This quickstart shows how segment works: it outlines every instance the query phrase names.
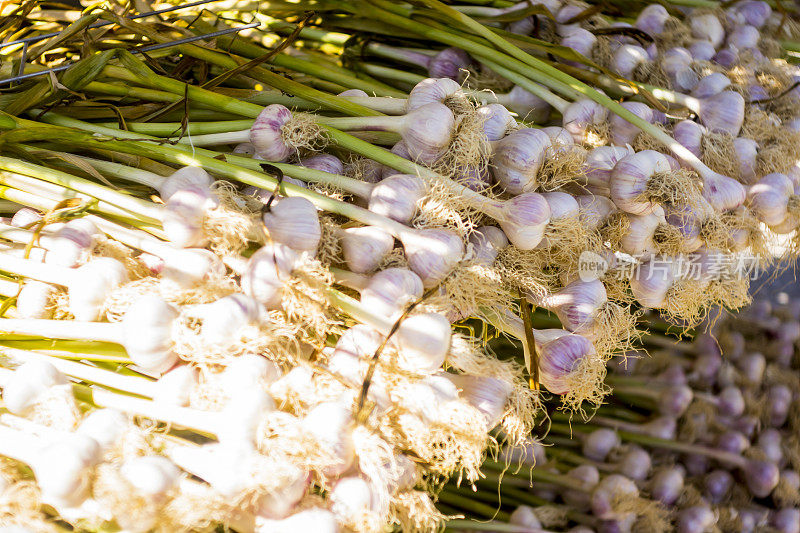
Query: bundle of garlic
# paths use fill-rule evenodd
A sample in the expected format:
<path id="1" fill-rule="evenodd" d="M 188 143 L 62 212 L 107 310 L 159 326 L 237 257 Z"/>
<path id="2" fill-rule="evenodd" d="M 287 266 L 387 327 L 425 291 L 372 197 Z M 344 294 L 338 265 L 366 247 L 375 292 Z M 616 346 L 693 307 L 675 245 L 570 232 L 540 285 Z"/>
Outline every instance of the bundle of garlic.
<path id="1" fill-rule="evenodd" d="M 589 424 L 555 414 L 549 434 L 530 444 L 526 454 L 509 450 L 521 469 L 488 460 L 486 478 L 480 481 L 478 493 L 449 485 L 440 495 L 439 508 L 449 514 L 463 513 L 473 520 L 490 520 L 496 531 L 527 531 L 543 528 L 553 531 L 678 531 L 690 533 L 709 531 L 769 531 L 794 532 L 800 528 L 798 464 L 795 409 L 798 375 L 797 362 L 800 308 L 789 294 L 780 291 L 782 277 L 762 289 L 751 306 L 740 314 L 718 319 L 711 334 L 699 334 L 690 342 L 655 336 L 649 337 L 650 353 L 631 353 L 629 359 L 614 366 L 607 379 L 614 393 Z M 455 520 L 448 524 L 456 530 L 478 530 L 470 520 Z"/>
<path id="2" fill-rule="evenodd" d="M 539 13 L 500 30 L 459 13 L 501 18 L 522 6 L 448 6 L 425 0 L 442 22 L 412 19 L 417 9 L 376 0 L 320 7 L 320 19 L 298 19 L 297 5 L 284 6 L 280 20 L 258 15 L 268 31 L 232 37 L 221 19 L 186 14 L 165 26 L 119 17 L 95 36 L 112 48 L 79 61 L 59 77 L 58 87 L 33 79 L 3 100 L 0 193 L 12 218 L 0 227 L 0 290 L 6 299 L 0 345 L 16 375 L 31 361 L 46 361 L 65 375 L 38 386 L 48 398 L 4 425 L 21 434 L 46 434 L 55 425 L 64 437 L 81 425 L 79 410 L 53 411 L 52 387 L 67 406 L 116 409 L 134 420 L 152 420 L 147 446 L 123 446 L 109 461 L 94 455 L 80 467 L 92 473 L 78 502 L 55 502 L 59 514 L 72 525 L 113 522 L 126 529 L 139 511 L 164 529 L 215 526 L 268 531 L 308 529 L 374 531 L 394 522 L 405 530 L 436 529 L 443 518 L 430 498 L 449 477 L 477 484 L 484 455 L 502 442 L 520 444 L 530 431 L 546 390 L 570 410 L 604 402 L 606 361 L 631 347 L 640 310 L 650 307 L 683 324 L 698 324 L 715 307 L 737 308 L 749 300 L 746 253 L 767 263 L 765 240 L 796 217 L 794 192 L 765 160 L 782 162 L 788 137 L 776 122 L 757 147 L 750 138 L 765 132 L 764 112 L 711 76 L 690 96 L 681 55 L 657 41 L 665 66 L 636 64 L 627 75 L 648 84 L 650 100 L 619 103 L 577 79 L 583 78 L 611 93 L 628 90 L 574 52 L 547 45 L 564 64 L 538 58 L 534 41 L 512 32 L 546 31 L 548 38 L 582 51 L 579 41 L 605 18 L 584 18 L 579 5 L 547 4 L 558 25 Z M 150 457 L 175 480 L 156 497 L 126 502 L 121 462 Z M 525 365 L 495 357 L 484 344 L 494 334 L 521 340 Z M 754 154 L 735 171 L 711 157 L 713 145 L 735 143 Z M 61 42 L 69 57 L 79 29 L 95 21 L 86 15 L 65 27 Z M 663 114 L 657 100 L 683 106 L 698 116 L 702 125 Z M 141 61 L 118 43 L 141 43 L 168 50 Z M 529 305 L 552 312 L 554 329 L 532 328 Z M 635 56 L 635 46 L 606 32 L 604 49 Z M 217 30 L 217 48 L 174 39 Z M 114 101 L 108 111 L 71 100 L 69 94 Z M 416 46 L 396 47 L 383 34 L 408 33 Z M 348 23 L 375 34 L 371 42 L 348 38 Z M 393 68 L 397 63 L 421 65 L 432 79 Z M 164 398 L 167 377 L 181 382 L 181 393 Z M 8 452 L 19 463 L 34 460 L 16 449 Z M 190 503 L 200 496 L 214 503 L 198 510 Z M 36 55 L 25 68 L 42 69 Z M 362 60 L 350 64 L 354 45 Z"/>

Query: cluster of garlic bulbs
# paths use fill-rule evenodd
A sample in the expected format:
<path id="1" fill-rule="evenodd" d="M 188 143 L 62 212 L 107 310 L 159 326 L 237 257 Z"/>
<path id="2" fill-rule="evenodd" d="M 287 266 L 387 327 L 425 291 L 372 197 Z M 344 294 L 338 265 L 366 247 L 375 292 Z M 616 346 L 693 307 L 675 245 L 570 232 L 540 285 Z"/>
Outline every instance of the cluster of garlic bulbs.
<path id="1" fill-rule="evenodd" d="M 15 302 L 0 326 L 7 333 L 51 339 L 48 350 L 22 342 L 3 347 L 2 401 L 9 414 L 2 416 L 0 454 L 10 459 L 0 518 L 9 525 L 30 519 L 47 529 L 48 508 L 77 528 L 118 526 L 131 531 L 180 530 L 223 524 L 239 531 L 375 531 L 392 522 L 407 530 L 436 529 L 443 516 L 434 507 L 427 488 L 456 474 L 475 481 L 485 450 L 499 439 L 519 442 L 530 429 L 537 400 L 517 363 L 503 362 L 483 352 L 476 340 L 454 333 L 446 316 L 432 308 L 408 309 L 424 295 L 425 279 L 403 265 L 364 274 L 334 267 L 317 259 L 323 232 L 318 211 L 306 198 L 233 193 L 198 167 L 185 167 L 164 178 L 139 174 L 161 185 L 164 239 L 97 214 L 56 223 L 34 208 L 23 207 L 1 227 L 6 244 L 0 256 L 4 295 Z M 327 238 L 348 240 L 351 257 L 382 237 L 340 228 Z M 238 241 L 218 226 L 218 219 L 231 220 L 234 232 L 245 226 L 252 232 Z M 542 363 L 574 354 L 544 344 Z M 122 373 L 111 371 L 95 353 L 111 353 Z M 127 170 L 110 162 L 86 159 L 109 173 Z M 258 203 L 257 197 L 269 202 L 262 213 L 230 202 Z M 49 200 L 31 195 L 31 204 L 41 209 Z M 489 238 L 475 245 L 492 255 Z M 579 356 L 595 353 L 588 341 Z M 232 245 L 252 241 L 250 251 Z M 11 505 L 25 511 L 10 517 Z"/>

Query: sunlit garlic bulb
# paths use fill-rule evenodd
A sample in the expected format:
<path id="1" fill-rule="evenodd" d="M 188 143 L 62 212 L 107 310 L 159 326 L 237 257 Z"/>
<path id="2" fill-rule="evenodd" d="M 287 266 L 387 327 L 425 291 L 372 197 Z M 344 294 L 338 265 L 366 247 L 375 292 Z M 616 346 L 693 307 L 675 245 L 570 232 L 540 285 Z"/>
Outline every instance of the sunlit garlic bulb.
<path id="1" fill-rule="evenodd" d="M 508 192 L 516 195 L 536 188 L 539 169 L 544 162 L 547 150 L 552 144 L 549 136 L 540 130 L 532 128 L 523 128 L 512 133 L 497 142 L 492 160 L 494 177 L 500 186 Z"/>
<path id="2" fill-rule="evenodd" d="M 412 271 L 402 268 L 390 268 L 378 272 L 371 277 L 367 285 L 361 292 L 361 303 L 373 312 L 394 321 L 408 305 L 418 300 L 424 292 L 422 280 Z"/>
<path id="3" fill-rule="evenodd" d="M 395 220 L 404 224 L 408 224 L 416 214 L 418 201 L 428 193 L 428 187 L 422 179 L 417 176 L 404 174 L 394 174 L 385 178 L 374 186 L 370 194 L 368 202 L 368 208 L 375 213 Z"/>
<path id="4" fill-rule="evenodd" d="M 377 227 L 373 226 L 366 226 L 362 227 L 348 228 L 342 230 L 339 236 L 342 251 L 346 264 L 351 271 L 361 274 L 373 271 L 377 268 L 383 259 L 392 250 L 395 241 L 394 237 Z"/>
<path id="5" fill-rule="evenodd" d="M 280 308 L 284 285 L 285 281 L 289 279 L 295 267 L 298 257 L 297 253 L 287 246 L 276 243 L 267 243 L 252 255 L 248 262 L 245 270 L 242 274 L 241 282 L 243 292 L 260 303 L 268 310 Z"/>
<path id="6" fill-rule="evenodd" d="M 321 237 L 321 227 L 316 208 L 308 199 L 297 197 L 287 197 L 273 203 L 271 209 L 263 215 L 263 222 L 272 240 L 286 245 L 298 252 L 308 252 L 315 256 Z"/>

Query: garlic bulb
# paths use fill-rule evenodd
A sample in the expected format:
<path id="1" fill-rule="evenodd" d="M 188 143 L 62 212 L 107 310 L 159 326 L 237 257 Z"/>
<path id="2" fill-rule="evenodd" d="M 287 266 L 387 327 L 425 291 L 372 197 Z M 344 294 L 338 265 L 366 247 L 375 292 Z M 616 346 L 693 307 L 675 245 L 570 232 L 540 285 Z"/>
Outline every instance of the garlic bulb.
<path id="1" fill-rule="evenodd" d="M 748 190 L 748 200 L 753 214 L 760 220 L 770 226 L 778 225 L 784 221 L 788 215 L 787 206 L 794 189 L 792 182 L 785 174 L 773 173 L 763 177 Z"/>
<path id="2" fill-rule="evenodd" d="M 165 233 L 169 241 L 177 247 L 200 247 L 204 245 L 207 239 L 204 229 L 204 225 L 208 206 L 213 203 L 215 198 L 208 189 L 192 188 L 183 188 L 174 192 L 167 201 L 163 211 L 162 224 Z"/>
<path id="3" fill-rule="evenodd" d="M 373 226 L 363 226 L 365 227 L 345 228 L 339 235 L 344 260 L 351 271 L 361 274 L 374 271 L 383 259 L 394 247 L 394 237 L 377 227 Z"/>
<path id="4" fill-rule="evenodd" d="M 344 166 L 341 160 L 335 156 L 330 154 L 318 154 L 313 156 L 301 159 L 298 163 L 300 166 L 329 173 L 340 175 L 344 173 Z"/>
<path id="5" fill-rule="evenodd" d="M 494 177 L 499 185 L 508 192 L 515 195 L 535 189 L 537 185 L 537 178 L 539 170 L 544 161 L 547 150 L 552 144 L 548 135 L 540 130 L 531 128 L 524 128 L 515 131 L 497 142 L 492 160 Z"/>
<path id="6" fill-rule="evenodd" d="M 370 194 L 368 202 L 368 208 L 378 214 L 395 220 L 404 224 L 408 224 L 416 214 L 418 201 L 427 194 L 428 188 L 424 181 L 417 176 L 405 174 L 394 174 L 385 178 L 374 186 Z"/>
<path id="7" fill-rule="evenodd" d="M 639 45 L 625 44 L 618 47 L 614 52 L 611 65 L 614 70 L 622 76 L 628 78 L 632 78 L 638 66 L 649 61 L 649 56 L 646 50 Z"/>
<path id="8" fill-rule="evenodd" d="M 460 84 L 449 78 L 426 78 L 415 85 L 410 92 L 406 104 L 406 111 L 412 111 L 430 103 L 441 103 L 457 95 L 463 95 Z"/>
<path id="9" fill-rule="evenodd" d="M 475 263 L 487 267 L 492 265 L 500 251 L 508 245 L 509 241 L 504 232 L 499 228 L 491 226 L 480 226 L 468 237 L 468 252 Z"/>
<path id="10" fill-rule="evenodd" d="M 53 299 L 57 293 L 57 289 L 53 285 L 34 280 L 27 280 L 17 296 L 16 305 L 17 314 L 18 318 L 25 318 L 48 319 L 52 317 L 53 313 Z"/>
<path id="11" fill-rule="evenodd" d="M 376 273 L 370 279 L 367 285 L 361 292 L 361 303 L 373 312 L 392 321 L 396 320 L 408 305 L 418 300 L 422 295 L 424 290 L 422 280 L 412 271 L 402 268 L 389 268 Z"/>
<path id="12" fill-rule="evenodd" d="M 422 279 L 425 288 L 433 287 L 442 281 L 453 269 L 462 258 L 465 252 L 463 240 L 454 232 L 444 229 L 422 229 L 405 233 L 400 237 L 410 268 Z"/>
<path id="13" fill-rule="evenodd" d="M 538 530 L 542 528 L 541 523 L 535 514 L 534 509 L 526 505 L 519 505 L 511 514 L 509 518 L 509 524 L 512 524 L 525 527 L 531 530 Z"/>
<path id="14" fill-rule="evenodd" d="M 625 157 L 618 162 L 612 171 L 610 182 L 610 197 L 618 208 L 629 213 L 641 215 L 651 213 L 658 204 L 646 198 L 646 193 L 649 181 L 654 174 L 670 172 L 670 164 L 663 154 L 650 150 L 644 150 Z"/>
<path id="15" fill-rule="evenodd" d="M 635 25 L 640 30 L 644 31 L 652 36 L 658 36 L 664 29 L 664 25 L 670 16 L 666 9 L 661 4 L 649 4 L 641 11 L 636 20 Z"/>
<path id="16" fill-rule="evenodd" d="M 69 220 L 55 232 L 55 237 L 48 247 L 47 262 L 68 267 L 72 267 L 86 260 L 101 234 L 95 224 L 85 217 Z"/>
<path id="17" fill-rule="evenodd" d="M 190 397 L 198 383 L 198 375 L 197 368 L 184 364 L 176 366 L 161 376 L 156 383 L 156 390 L 153 396 L 155 402 L 162 403 L 167 405 L 188 406 L 190 401 Z"/>
<path id="18" fill-rule="evenodd" d="M 667 76 L 673 87 L 677 90 L 686 92 L 691 90 L 695 86 L 699 80 L 699 76 L 692 67 L 693 58 L 691 54 L 687 49 L 680 47 L 675 47 L 664 52 L 660 58 L 660 66 Z"/>
<path id="19" fill-rule="evenodd" d="M 630 284 L 632 292 L 636 300 L 644 307 L 657 309 L 664 306 L 668 292 L 672 286 L 675 280 L 674 271 L 674 265 L 670 262 L 660 259 L 655 261 L 651 260 L 643 262 L 639 267 L 638 276 L 633 276 L 630 280 Z"/>
<path id="20" fill-rule="evenodd" d="M 567 106 L 562 115 L 563 126 L 573 137 L 575 143 L 594 142 L 593 135 L 590 128 L 593 126 L 605 123 L 609 113 L 607 108 L 589 99 L 581 99 Z"/>
<path id="21" fill-rule="evenodd" d="M 168 202 L 171 197 L 177 192 L 183 190 L 209 190 L 213 182 L 213 178 L 203 169 L 199 167 L 187 166 L 179 169 L 169 176 L 163 179 L 158 188 L 159 195 L 164 202 Z M 211 199 L 209 201 L 213 204 L 215 200 Z M 206 206 L 213 208 L 215 204 Z"/>
<path id="22" fill-rule="evenodd" d="M 692 57 L 696 61 L 711 61 L 716 53 L 716 49 L 711 42 L 704 40 L 696 40 L 690 44 L 688 50 Z M 696 96 L 694 88 L 691 94 Z"/>
<path id="23" fill-rule="evenodd" d="M 757 171 L 757 167 L 758 143 L 752 139 L 742 137 L 738 137 L 733 140 L 734 150 L 738 161 L 739 175 L 742 182 L 746 184 L 753 184 L 758 180 Z"/>
<path id="24" fill-rule="evenodd" d="M 351 427 L 354 422 L 350 407 L 340 402 L 325 402 L 319 404 L 309 411 L 302 421 L 303 426 L 309 434 L 316 439 L 321 447 L 323 447 L 337 459 L 337 463 L 330 465 L 324 469 L 325 475 L 333 477 L 340 475 L 348 470 L 355 459 Z"/>
<path id="25" fill-rule="evenodd" d="M 700 120 L 706 128 L 713 132 L 728 133 L 734 137 L 738 135 L 744 121 L 745 109 L 745 102 L 742 95 L 733 91 L 724 91 L 715 95 L 699 100 L 698 113 Z"/>
<path id="26" fill-rule="evenodd" d="M 67 377 L 48 362 L 34 359 L 26 362 L 21 365 L 11 374 L 11 378 L 4 384 L 2 397 L 5 408 L 14 415 L 27 416 L 41 397 L 54 386 L 67 384 Z"/>
<path id="27" fill-rule="evenodd" d="M 624 146 L 632 143 L 641 131 L 638 127 L 615 114 L 611 114 L 609 119 L 611 138 L 612 142 L 617 145 Z M 629 111 L 640 118 L 650 123 L 653 123 L 653 111 L 648 105 L 637 102 L 623 102 L 621 105 Z"/>
<path id="28" fill-rule="evenodd" d="M 580 371 L 582 364 L 588 359 L 596 357 L 595 349 L 591 342 L 581 335 L 573 334 L 563 330 L 543 330 L 534 332 L 534 337 L 537 343 L 539 352 L 539 376 L 541 384 L 554 394 L 568 394 L 574 384 L 573 372 Z"/>
<path id="29" fill-rule="evenodd" d="M 272 104 L 265 107 L 259 114 L 250 130 L 250 141 L 258 155 L 265 160 L 276 162 L 284 161 L 297 151 L 294 147 L 287 144 L 283 137 L 283 127 L 292 120 L 293 116 L 289 109 L 279 104 Z"/>
<path id="30" fill-rule="evenodd" d="M 510 132 L 516 129 L 517 123 L 504 105 L 497 103 L 492 103 L 478 107 L 476 112 L 482 121 L 482 128 L 488 141 L 497 141 L 503 138 Z"/>
<path id="31" fill-rule="evenodd" d="M 161 499 L 165 497 L 167 492 L 176 485 L 180 474 L 179 470 L 167 457 L 157 456 L 140 456 L 125 461 L 120 468 L 120 473 L 137 491 L 147 496 Z"/>
<path id="32" fill-rule="evenodd" d="M 463 76 L 472 63 L 471 59 L 467 53 L 459 48 L 449 47 L 440 51 L 434 56 L 429 59 L 427 66 L 429 76 L 433 78 L 448 78 L 457 80 Z"/>
<path id="33" fill-rule="evenodd" d="M 500 423 L 505 413 L 507 401 L 512 392 L 512 388 L 507 382 L 493 377 L 447 374 L 446 377 L 458 387 L 460 397 L 464 399 L 471 405 L 481 412 L 485 419 L 487 431 L 491 430 Z"/>
<path id="34" fill-rule="evenodd" d="M 692 34 L 695 38 L 701 39 L 709 42 L 714 48 L 718 48 L 725 38 L 725 31 L 721 22 L 714 14 L 708 13 L 707 14 L 693 15 L 690 21 L 690 26 Z"/>
<path id="35" fill-rule="evenodd" d="M 9 223 L 12 226 L 22 228 L 27 228 L 41 220 L 43 215 L 37 211 L 29 207 L 23 207 L 15 212 Z"/>
<path id="36" fill-rule="evenodd" d="M 734 50 L 739 51 L 757 48 L 761 36 L 758 28 L 746 24 L 734 28 L 728 35 L 726 41 L 727 46 Z"/>
<path id="37" fill-rule="evenodd" d="M 629 147 L 611 146 L 599 146 L 589 151 L 584 162 L 584 170 L 587 181 L 587 189 L 592 193 L 599 196 L 609 196 L 610 192 L 609 188 L 609 184 L 612 171 L 617 162 L 625 157 L 634 153 L 633 149 Z"/>
<path id="38" fill-rule="evenodd" d="M 498 220 L 503 231 L 511 243 L 523 250 L 535 249 L 541 242 L 544 236 L 544 232 L 551 218 L 550 207 L 545 197 L 538 193 L 529 192 L 517 195 L 501 203 L 500 206 L 506 215 Z"/>
<path id="39" fill-rule="evenodd" d="M 90 437 L 97 442 L 103 451 L 107 450 L 116 443 L 130 426 L 130 422 L 126 415 L 121 412 L 114 409 L 103 408 L 90 411 L 81 421 L 75 433 Z"/>
<path id="40" fill-rule="evenodd" d="M 691 120 L 684 120 L 677 123 L 673 129 L 673 136 L 675 140 L 691 152 L 698 157 L 703 157 L 702 146 L 703 137 L 707 132 L 706 128 Z"/>
<path id="41" fill-rule="evenodd" d="M 145 371 L 157 373 L 165 372 L 177 361 L 178 357 L 173 351 L 172 328 L 173 321 L 178 317 L 178 310 L 154 293 L 142 296 L 133 303 L 125 314 L 121 323 L 123 339 L 122 343 L 131 360 Z"/>
<path id="42" fill-rule="evenodd" d="M 263 221 L 272 240 L 290 247 L 298 252 L 308 252 L 315 256 L 321 237 L 321 229 L 316 208 L 308 199 L 297 197 L 289 197 L 281 199 L 273 204 L 270 210 L 263 215 Z"/>
<path id="43" fill-rule="evenodd" d="M 226 346 L 236 341 L 241 329 L 249 324 L 259 321 L 263 311 L 260 304 L 254 298 L 241 294 L 231 294 L 211 303 L 192 306 L 183 308 L 189 316 L 202 320 L 200 336 L 211 345 Z"/>
<path id="44" fill-rule="evenodd" d="M 75 270 L 68 283 L 69 301 L 69 310 L 74 316 L 76 320 L 83 321 L 97 320 L 102 314 L 107 295 L 115 288 L 128 281 L 128 275 L 124 265 L 115 259 L 107 257 L 101 257 L 91 260 Z"/>
<path id="45" fill-rule="evenodd" d="M 561 289 L 545 296 L 538 301 L 537 304 L 555 313 L 566 330 L 583 335 L 591 339 L 597 332 L 597 315 L 602 307 L 608 300 L 605 287 L 601 281 L 596 279 L 589 281 L 575 280 Z"/>
<path id="46" fill-rule="evenodd" d="M 369 367 L 370 361 L 384 341 L 385 337 L 376 330 L 366 325 L 356 324 L 344 332 L 339 338 L 326 366 L 330 371 L 355 387 L 360 386 L 363 382 Z M 381 374 L 377 372 L 374 376 L 368 392 L 368 398 L 375 403 L 379 411 L 391 408 L 392 402 Z"/>
<path id="47" fill-rule="evenodd" d="M 664 210 L 659 205 L 653 212 L 641 215 L 633 215 L 629 213 L 625 214 L 629 227 L 629 231 L 624 234 L 620 239 L 620 246 L 622 251 L 635 257 L 642 257 L 646 258 L 659 251 L 659 247 L 654 238 L 656 232 L 661 225 L 666 223 Z"/>
<path id="48" fill-rule="evenodd" d="M 198 248 L 186 248 L 184 249 L 170 249 L 169 253 L 165 253 L 165 259 L 161 268 L 162 277 L 175 283 L 182 287 L 191 287 L 208 280 L 220 278 L 226 273 L 225 266 L 219 256 L 209 250 Z"/>
<path id="49" fill-rule="evenodd" d="M 595 230 L 608 220 L 611 215 L 617 211 L 616 207 L 610 199 L 603 196 L 585 195 L 579 195 L 574 197 L 579 206 L 580 210 L 579 216 L 582 223 L 590 230 Z"/>
<path id="50" fill-rule="evenodd" d="M 260 520 L 257 524 L 257 533 L 293 533 L 303 531 L 312 531 L 316 533 L 339 533 L 341 529 L 335 515 L 330 511 L 316 507 L 300 511 L 282 520 Z"/>
<path id="51" fill-rule="evenodd" d="M 596 43 L 597 39 L 591 32 L 582 28 L 577 28 L 561 39 L 561 45 L 571 48 L 582 55 L 588 58 L 592 58 L 592 51 Z"/>
<path id="52" fill-rule="evenodd" d="M 329 496 L 332 511 L 343 523 L 352 522 L 362 518 L 366 515 L 378 511 L 379 497 L 370 483 L 360 477 L 349 476 L 340 478 L 332 488 Z"/>
<path id="53" fill-rule="evenodd" d="M 299 258 L 296 252 L 287 246 L 276 243 L 270 243 L 263 246 L 251 256 L 241 278 L 242 291 L 260 303 L 268 310 L 280 308 L 283 291 L 284 283 L 291 275 Z"/>
<path id="54" fill-rule="evenodd" d="M 397 331 L 390 341 L 397 346 L 399 354 L 398 364 L 406 371 L 425 374 L 433 373 L 441 367 L 449 351 L 452 335 L 449 322 L 443 315 L 436 313 L 413 314 L 402 321 Z"/>
<path id="55" fill-rule="evenodd" d="M 75 434 L 67 434 L 64 438 L 47 445 L 38 452 L 36 461 L 31 464 L 38 486 L 42 493 L 43 500 L 58 506 L 70 507 L 78 504 L 86 498 L 89 492 L 91 468 L 100 460 L 100 447 L 94 439 L 83 435 Z"/>

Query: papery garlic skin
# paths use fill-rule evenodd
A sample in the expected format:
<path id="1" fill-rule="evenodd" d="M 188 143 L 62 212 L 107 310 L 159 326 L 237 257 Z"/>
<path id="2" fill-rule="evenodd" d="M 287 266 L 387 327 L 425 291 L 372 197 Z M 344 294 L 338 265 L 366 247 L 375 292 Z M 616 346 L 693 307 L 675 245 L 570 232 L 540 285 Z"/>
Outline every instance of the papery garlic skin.
<path id="1" fill-rule="evenodd" d="M 663 154 L 650 150 L 645 150 L 619 160 L 612 171 L 609 186 L 611 198 L 619 209 L 635 215 L 643 215 L 651 213 L 656 208 L 658 204 L 644 198 L 649 180 L 655 173 L 670 171 L 670 164 Z"/>
<path id="2" fill-rule="evenodd" d="M 498 184 L 509 193 L 515 195 L 534 190 L 537 185 L 537 176 L 546 155 L 546 151 L 552 144 L 549 136 L 540 130 L 531 128 L 523 128 L 512 133 L 498 141 L 492 158 L 493 174 Z"/>
<path id="3" fill-rule="evenodd" d="M 383 259 L 392 250 L 395 241 L 394 237 L 378 227 L 372 226 L 349 228 L 343 229 L 339 237 L 343 255 L 346 263 L 351 271 L 361 274 L 371 272 L 377 269 Z"/>
<path id="4" fill-rule="evenodd" d="M 321 237 L 321 227 L 316 208 L 308 199 L 297 197 L 286 197 L 273 204 L 270 210 L 263 215 L 263 221 L 272 240 L 286 245 L 299 252 L 307 252 L 315 256 Z"/>

